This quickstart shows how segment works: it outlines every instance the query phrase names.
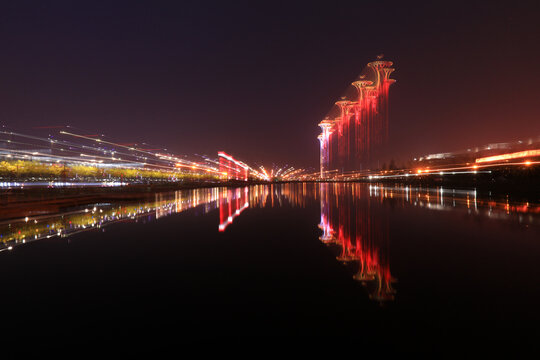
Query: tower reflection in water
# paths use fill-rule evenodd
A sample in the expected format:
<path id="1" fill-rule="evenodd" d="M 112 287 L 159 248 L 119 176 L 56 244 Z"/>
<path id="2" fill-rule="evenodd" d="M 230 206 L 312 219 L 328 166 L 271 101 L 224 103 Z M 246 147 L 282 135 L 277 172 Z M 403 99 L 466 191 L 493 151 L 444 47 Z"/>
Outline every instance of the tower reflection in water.
<path id="1" fill-rule="evenodd" d="M 332 184 L 321 184 L 319 189 L 320 193 L 321 220 L 319 227 L 323 233 L 319 238 L 325 244 L 338 246 L 342 249 L 337 259 L 342 262 L 357 267 L 357 271 L 353 278 L 361 282 L 367 289 L 372 299 L 381 302 L 394 300 L 395 292 L 391 284 L 396 280 L 391 276 L 389 261 L 389 217 L 384 212 L 387 208 L 380 206 L 376 206 L 376 199 L 370 198 L 369 189 L 359 184 L 349 186 L 342 184 L 334 183 Z"/>
<path id="2" fill-rule="evenodd" d="M 16 246 L 43 239 L 68 237 L 80 232 L 98 229 L 119 222 L 147 222 L 191 209 L 202 215 L 219 208 L 219 223 L 216 230 L 223 232 L 241 214 L 249 208 L 282 207 L 311 208 L 320 206 L 320 228 L 322 232 L 319 238 L 322 242 L 339 250 L 338 260 L 354 268 L 354 278 L 366 287 L 372 299 L 381 302 L 393 300 L 395 295 L 389 261 L 389 212 L 391 208 L 407 210 L 414 207 L 443 214 L 447 212 L 460 212 L 471 217 L 482 217 L 491 221 L 513 222 L 525 226 L 540 224 L 540 204 L 522 201 L 515 202 L 508 196 L 497 198 L 489 196 L 478 197 L 475 189 L 467 190 L 413 187 L 405 185 L 386 186 L 381 184 L 341 183 L 285 183 L 233 188 L 206 188 L 154 194 L 149 200 L 127 203 L 99 203 L 74 208 L 58 213 L 57 208 L 44 206 L 39 210 L 41 215 L 33 216 L 30 211 L 36 211 L 35 205 L 29 212 L 27 217 L 0 221 L 0 252 L 14 250 Z"/>
<path id="3" fill-rule="evenodd" d="M 242 213 L 245 209 L 249 207 L 248 187 L 243 188 L 229 188 L 221 190 L 219 202 L 220 218 L 220 222 L 218 228 L 220 232 L 225 231 L 226 227 L 232 223 L 234 219 Z"/>

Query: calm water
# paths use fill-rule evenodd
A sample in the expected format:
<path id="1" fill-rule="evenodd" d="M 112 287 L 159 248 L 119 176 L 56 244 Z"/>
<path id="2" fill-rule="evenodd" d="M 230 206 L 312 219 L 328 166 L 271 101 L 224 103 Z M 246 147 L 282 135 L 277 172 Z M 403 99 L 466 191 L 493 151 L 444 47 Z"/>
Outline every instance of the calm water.
<path id="1" fill-rule="evenodd" d="M 400 351 L 436 350 L 497 343 L 535 346 L 538 330 L 540 295 L 540 207 L 536 204 L 478 196 L 474 190 L 428 189 L 360 184 L 286 184 L 229 189 L 223 188 L 190 190 L 155 195 L 155 200 L 147 203 L 101 204 L 69 209 L 63 213 L 0 222 L 0 270 L 3 275 L 1 304 L 4 332 L 12 338 L 57 344 L 65 341 L 79 343 L 117 339 L 161 339 L 186 342 L 229 336 L 304 336 L 339 337 L 348 345 L 369 344 Z"/>

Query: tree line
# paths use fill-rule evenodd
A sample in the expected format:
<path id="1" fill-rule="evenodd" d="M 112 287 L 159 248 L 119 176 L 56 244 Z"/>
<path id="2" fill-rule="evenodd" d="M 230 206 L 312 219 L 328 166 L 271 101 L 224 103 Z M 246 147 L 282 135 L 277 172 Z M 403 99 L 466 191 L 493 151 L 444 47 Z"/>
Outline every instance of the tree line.
<path id="1" fill-rule="evenodd" d="M 217 179 L 216 175 L 204 175 L 174 171 L 133 168 L 105 168 L 96 166 L 77 164 L 48 163 L 31 160 L 5 160 L 0 162 L 0 178 L 5 179 L 46 178 L 51 180 L 74 179 L 89 179 L 134 180 L 138 179 L 143 180 L 163 180 L 161 181 Z"/>

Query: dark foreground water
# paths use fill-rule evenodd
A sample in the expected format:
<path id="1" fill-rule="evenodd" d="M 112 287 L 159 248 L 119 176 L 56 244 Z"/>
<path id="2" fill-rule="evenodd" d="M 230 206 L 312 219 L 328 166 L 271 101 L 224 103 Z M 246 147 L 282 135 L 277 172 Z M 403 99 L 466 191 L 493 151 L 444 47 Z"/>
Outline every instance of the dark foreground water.
<path id="1" fill-rule="evenodd" d="M 1 322 L 3 341 L 25 345 L 55 346 L 125 341 L 131 344 L 187 343 L 229 338 L 244 341 L 246 337 L 264 338 L 286 336 L 316 337 L 339 347 L 366 345 L 374 351 L 435 351 L 506 346 L 530 349 L 538 347 L 540 311 L 540 208 L 535 204 L 504 198 L 479 198 L 474 190 L 430 189 L 362 184 L 287 184 L 228 189 L 224 188 L 189 190 L 157 195 L 152 203 L 100 204 L 66 210 L 63 214 L 34 216 L 0 223 Z"/>

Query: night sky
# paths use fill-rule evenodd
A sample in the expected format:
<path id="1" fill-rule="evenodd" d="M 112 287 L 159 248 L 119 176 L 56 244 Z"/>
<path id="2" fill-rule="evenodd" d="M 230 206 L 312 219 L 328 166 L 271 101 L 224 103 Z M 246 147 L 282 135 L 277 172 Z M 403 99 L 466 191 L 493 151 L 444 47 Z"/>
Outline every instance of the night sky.
<path id="1" fill-rule="evenodd" d="M 390 92 L 390 150 L 399 159 L 430 153 L 456 150 L 489 143 L 516 140 L 540 135 L 540 1 L 430 2 L 353 1 L 302 2 L 286 1 L 192 1 L 5 1 L 0 2 L 0 122 L 22 130 L 36 126 L 69 125 L 95 133 L 103 133 L 121 142 L 147 142 L 163 146 L 179 154 L 215 154 L 220 149 L 250 163 L 318 166 L 318 124 L 350 83 L 355 80 L 366 64 L 382 53 L 395 64 L 397 82 Z"/>

